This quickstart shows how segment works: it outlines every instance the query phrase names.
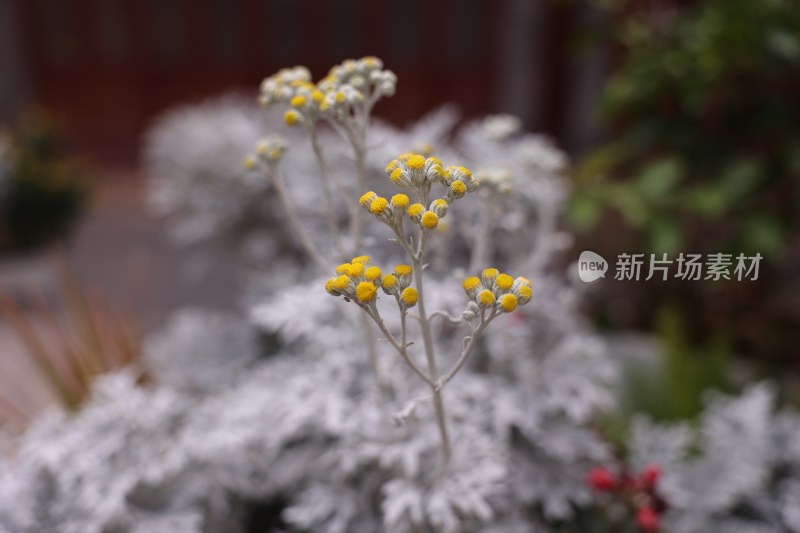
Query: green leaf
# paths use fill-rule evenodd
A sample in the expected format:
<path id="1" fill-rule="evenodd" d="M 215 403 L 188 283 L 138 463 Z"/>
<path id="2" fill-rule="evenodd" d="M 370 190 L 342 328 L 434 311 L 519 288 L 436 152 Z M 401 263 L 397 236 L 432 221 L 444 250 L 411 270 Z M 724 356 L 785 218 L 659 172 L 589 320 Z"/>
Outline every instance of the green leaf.
<path id="1" fill-rule="evenodd" d="M 750 253 L 759 252 L 767 256 L 773 256 L 779 253 L 783 248 L 786 240 L 786 236 L 783 227 L 777 217 L 763 213 L 759 213 L 747 220 L 743 229 L 743 243 L 746 251 Z"/>
<path id="2" fill-rule="evenodd" d="M 683 171 L 682 166 L 677 158 L 661 158 L 646 166 L 636 179 L 634 186 L 644 196 L 650 199 L 658 199 L 672 190 L 682 177 Z"/>
<path id="3" fill-rule="evenodd" d="M 673 218 L 661 216 L 653 219 L 648 227 L 649 243 L 650 250 L 655 253 L 658 252 L 662 253 L 665 252 L 671 253 L 675 252 L 680 248 L 683 241 L 683 236 L 681 228 L 677 220 Z"/>
<path id="4" fill-rule="evenodd" d="M 626 184 L 610 184 L 603 189 L 603 196 L 608 204 L 614 206 L 632 226 L 640 227 L 646 223 L 649 215 L 646 203 L 635 189 Z"/>
<path id="5" fill-rule="evenodd" d="M 685 205 L 691 210 L 701 215 L 711 218 L 718 218 L 729 208 L 728 198 L 724 191 L 721 187 L 706 186 L 704 187 L 698 187 L 687 192 L 685 199 Z"/>
<path id="6" fill-rule="evenodd" d="M 573 197 L 568 209 L 568 215 L 570 220 L 576 229 L 583 231 L 587 230 L 595 226 L 601 216 L 602 210 L 602 205 L 594 198 L 590 194 L 578 193 Z"/>
<path id="7" fill-rule="evenodd" d="M 728 167 L 721 177 L 720 184 L 723 191 L 730 201 L 739 200 L 754 190 L 763 177 L 763 168 L 759 161 L 747 158 L 738 160 Z"/>

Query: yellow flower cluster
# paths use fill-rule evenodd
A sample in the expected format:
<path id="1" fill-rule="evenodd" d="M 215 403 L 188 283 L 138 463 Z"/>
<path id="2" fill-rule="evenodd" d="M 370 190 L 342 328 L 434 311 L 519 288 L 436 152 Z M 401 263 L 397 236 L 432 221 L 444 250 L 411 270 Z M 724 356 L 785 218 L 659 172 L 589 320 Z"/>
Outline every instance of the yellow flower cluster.
<path id="1" fill-rule="evenodd" d="M 291 107 L 284 114 L 284 122 L 290 126 L 297 126 L 307 122 L 313 123 L 321 117 L 338 118 L 348 114 L 352 108 L 369 98 L 372 102 L 383 96 L 390 96 L 394 94 L 396 83 L 396 76 L 390 71 L 383 69 L 383 63 L 376 57 L 365 57 L 359 60 L 347 60 L 331 69 L 328 75 L 317 83 L 313 83 L 308 68 L 301 66 L 283 69 L 262 81 L 260 101 L 263 107 L 268 107 L 276 103 L 287 104 Z"/>
<path id="2" fill-rule="evenodd" d="M 464 289 L 469 297 L 479 309 L 485 309 L 496 308 L 503 312 L 512 312 L 520 305 L 525 305 L 531 300 L 532 294 L 531 282 L 526 278 L 522 277 L 512 278 L 509 274 L 500 273 L 496 268 L 486 268 L 479 277 L 475 276 L 466 278 L 463 284 Z"/>
<path id="3" fill-rule="evenodd" d="M 359 205 L 367 211 L 374 215 L 381 221 L 390 225 L 398 225 L 402 220 L 403 214 L 409 205 L 410 200 L 408 196 L 404 194 L 397 194 L 388 199 L 378 196 L 374 191 L 369 191 L 360 197 L 359 201 Z"/>
<path id="4" fill-rule="evenodd" d="M 390 200 L 379 196 L 371 190 L 360 197 L 359 205 L 389 225 L 400 225 L 404 212 L 413 223 L 420 225 L 425 230 L 432 230 L 438 226 L 440 219 L 444 218 L 451 202 L 464 196 L 465 192 L 473 191 L 478 185 L 469 170 L 463 167 L 450 167 L 444 169 L 440 160 L 435 157 L 428 157 L 418 154 L 407 153 L 399 156 L 388 163 L 384 171 L 398 188 L 409 190 L 418 198 L 427 198 L 431 185 L 438 182 L 449 189 L 445 197 L 434 199 L 427 208 L 421 203 L 410 204 L 409 196 L 405 194 L 394 195 Z"/>
<path id="5" fill-rule="evenodd" d="M 391 273 L 384 275 L 379 267 L 369 265 L 369 256 L 360 256 L 352 259 L 350 263 L 345 263 L 335 267 L 336 276 L 328 279 L 325 286 L 326 291 L 334 296 L 342 296 L 363 305 L 370 305 L 377 297 L 378 288 L 381 288 L 385 294 L 395 296 L 401 307 L 408 308 L 415 306 L 418 298 L 417 292 L 414 288 L 409 286 L 412 279 L 412 267 L 408 265 L 397 265 Z"/>
<path id="6" fill-rule="evenodd" d="M 385 168 L 386 173 L 394 184 L 402 189 L 418 189 L 422 187 L 427 187 L 434 183 L 439 182 L 446 186 L 445 173 L 441 161 L 435 157 L 426 157 L 419 154 L 405 153 L 390 161 Z"/>
<path id="7" fill-rule="evenodd" d="M 244 165 L 247 170 L 253 170 L 260 164 L 272 165 L 278 163 L 285 153 L 287 149 L 287 141 L 278 135 L 273 135 L 260 140 L 256 145 L 255 153 L 245 156 Z"/>

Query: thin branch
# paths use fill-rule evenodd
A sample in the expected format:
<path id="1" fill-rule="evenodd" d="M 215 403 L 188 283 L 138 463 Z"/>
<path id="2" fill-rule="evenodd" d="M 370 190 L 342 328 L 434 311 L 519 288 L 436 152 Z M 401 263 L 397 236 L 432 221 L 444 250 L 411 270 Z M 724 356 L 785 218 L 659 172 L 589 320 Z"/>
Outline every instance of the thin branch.
<path id="1" fill-rule="evenodd" d="M 323 270 L 329 266 L 327 261 L 321 255 L 307 233 L 304 227 L 298 218 L 297 213 L 291 204 L 285 187 L 278 174 L 275 166 L 271 165 L 267 167 L 267 177 L 276 189 L 291 227 L 300 241 L 301 245 L 309 255 Z"/>
<path id="2" fill-rule="evenodd" d="M 464 318 L 451 315 L 445 311 L 435 311 L 429 317 L 430 321 L 431 320 L 437 317 L 440 317 L 449 322 L 455 325 L 461 324 Z"/>
<path id="3" fill-rule="evenodd" d="M 314 126 L 310 126 L 306 128 L 318 165 L 320 173 L 320 179 L 322 183 L 324 195 L 326 217 L 332 237 L 335 249 L 341 254 L 344 254 L 341 243 L 341 238 L 336 214 L 333 203 L 333 193 L 330 182 L 328 166 Z M 347 202 L 349 208 L 350 202 Z"/>
<path id="4" fill-rule="evenodd" d="M 408 353 L 405 345 L 401 345 L 399 341 L 389 332 L 379 314 L 376 307 L 372 309 L 364 307 L 365 312 L 372 318 L 386 337 L 387 340 L 391 343 L 411 369 L 430 386 L 434 387 L 435 385 L 431 378 L 424 373 L 411 358 Z"/>
<path id="5" fill-rule="evenodd" d="M 486 320 L 482 315 L 480 323 L 470 336 L 465 338 L 465 346 L 459 358 L 453 367 L 448 373 L 437 380 L 437 389 L 440 389 L 453 378 L 464 365 L 483 331 L 488 325 L 498 314 L 494 309 Z"/>

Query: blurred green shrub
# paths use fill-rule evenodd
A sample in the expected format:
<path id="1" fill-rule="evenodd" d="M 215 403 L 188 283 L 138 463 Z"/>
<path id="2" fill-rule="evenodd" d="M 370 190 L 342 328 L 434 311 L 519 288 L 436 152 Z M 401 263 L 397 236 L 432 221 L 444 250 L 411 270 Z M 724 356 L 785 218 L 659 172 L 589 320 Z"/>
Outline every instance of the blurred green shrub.
<path id="1" fill-rule="evenodd" d="M 620 251 L 760 253 L 767 259 L 757 286 L 723 288 L 689 284 L 659 288 L 639 286 L 639 290 L 651 293 L 642 312 L 652 326 L 657 305 L 665 301 L 678 305 L 699 331 L 717 328 L 745 336 L 745 351 L 776 352 L 798 350 L 786 337 L 800 325 L 798 311 L 781 294 L 800 287 L 796 234 L 800 225 L 800 78 L 800 10 L 795 0 L 704 0 L 688 8 L 623 1 L 601 2 L 612 11 L 611 37 L 619 52 L 619 63 L 605 90 L 601 111 L 610 126 L 610 142 L 585 158 L 576 173 L 576 192 L 569 211 L 572 224 L 601 242 L 597 251 L 613 254 Z M 614 249 L 615 241 L 620 247 L 637 243 L 638 249 Z M 615 230 L 627 227 L 624 237 Z M 746 299 L 747 309 L 738 308 Z"/>
<path id="2" fill-rule="evenodd" d="M 628 5 L 617 2 L 614 35 L 623 52 L 622 62 L 606 87 L 601 113 L 615 125 L 614 141 L 585 159 L 579 174 L 579 191 L 570 210 L 574 222 L 583 229 L 594 225 L 605 208 L 617 210 L 629 224 L 644 231 L 652 251 L 673 251 L 697 238 L 696 229 L 685 227 L 689 222 L 703 226 L 724 226 L 726 243 L 742 252 L 757 251 L 774 257 L 784 250 L 792 229 L 797 227 L 798 177 L 800 173 L 800 109 L 797 98 L 800 90 L 800 8 L 791 0 L 712 0 L 686 11 L 635 11 Z"/>
<path id="3" fill-rule="evenodd" d="M 7 135 L 3 141 L 4 149 L 0 151 L 0 223 L 0 250 L 8 252 L 26 250 L 43 246 L 66 235 L 86 205 L 88 193 L 88 187 L 77 167 L 62 157 L 59 152 L 57 132 L 51 122 L 41 115 L 37 115 L 26 122 L 13 138 Z"/>

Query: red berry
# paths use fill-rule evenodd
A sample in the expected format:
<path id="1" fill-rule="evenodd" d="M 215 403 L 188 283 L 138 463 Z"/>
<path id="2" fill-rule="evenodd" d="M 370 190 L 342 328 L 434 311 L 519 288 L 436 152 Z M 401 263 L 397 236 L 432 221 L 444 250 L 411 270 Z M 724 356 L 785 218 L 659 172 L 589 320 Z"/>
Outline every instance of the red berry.
<path id="1" fill-rule="evenodd" d="M 658 531 L 659 525 L 658 517 L 654 510 L 650 507 L 643 507 L 638 510 L 636 517 L 637 523 L 641 530 L 647 533 L 654 533 Z"/>
<path id="2" fill-rule="evenodd" d="M 616 487 L 617 483 L 612 473 L 608 469 L 598 466 L 591 469 L 587 477 L 587 484 L 592 488 L 599 491 L 613 491 Z"/>
<path id="3" fill-rule="evenodd" d="M 647 465 L 643 470 L 640 475 L 641 483 L 645 490 L 653 490 L 661 474 L 661 471 L 659 467 L 655 465 Z"/>

